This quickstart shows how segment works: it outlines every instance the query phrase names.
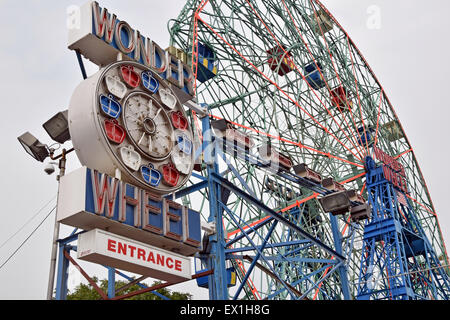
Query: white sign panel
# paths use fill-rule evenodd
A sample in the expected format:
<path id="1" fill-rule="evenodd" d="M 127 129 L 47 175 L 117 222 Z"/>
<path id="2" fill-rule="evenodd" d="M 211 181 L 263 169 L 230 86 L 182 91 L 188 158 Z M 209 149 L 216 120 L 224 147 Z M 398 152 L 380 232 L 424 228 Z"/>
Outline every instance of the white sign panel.
<path id="1" fill-rule="evenodd" d="M 132 185 L 85 167 L 82 167 L 61 178 L 59 189 L 57 218 L 60 223 L 86 230 L 101 229 L 128 238 L 180 254 L 190 256 L 201 250 L 201 232 L 200 213 L 170 200 L 152 194 L 148 191 Z"/>
<path id="2" fill-rule="evenodd" d="M 79 235 L 77 251 L 79 259 L 91 262 L 111 266 L 123 270 L 158 279 L 169 281 L 175 281 L 187 279 L 191 279 L 191 266 L 189 258 L 136 241 L 98 229 L 95 229 Z"/>

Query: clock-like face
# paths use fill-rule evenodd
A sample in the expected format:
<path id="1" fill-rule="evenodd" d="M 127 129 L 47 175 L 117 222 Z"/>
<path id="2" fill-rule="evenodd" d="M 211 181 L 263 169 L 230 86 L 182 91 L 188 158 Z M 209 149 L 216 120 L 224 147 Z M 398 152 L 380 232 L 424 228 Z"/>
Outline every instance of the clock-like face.
<path id="1" fill-rule="evenodd" d="M 107 66 L 81 84 L 74 93 L 69 110 L 70 129 L 74 145 L 81 163 L 93 169 L 112 175 L 120 171 L 122 180 L 138 185 L 160 195 L 171 193 L 183 186 L 189 180 L 194 164 L 194 145 L 192 128 L 183 107 L 171 89 L 170 84 L 146 67 L 135 62 L 121 61 Z"/>
<path id="2" fill-rule="evenodd" d="M 155 99 L 146 93 L 138 92 L 129 95 L 124 103 L 123 120 L 128 135 L 136 148 L 149 157 L 156 159 L 163 159 L 168 157 L 172 151 L 174 146 L 173 126 L 169 117 L 161 104 Z"/>

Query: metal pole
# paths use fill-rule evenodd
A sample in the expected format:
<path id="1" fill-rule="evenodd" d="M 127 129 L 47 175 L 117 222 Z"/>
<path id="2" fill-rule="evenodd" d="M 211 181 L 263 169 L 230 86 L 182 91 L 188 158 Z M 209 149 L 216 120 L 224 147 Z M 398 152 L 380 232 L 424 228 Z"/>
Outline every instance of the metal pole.
<path id="1" fill-rule="evenodd" d="M 49 276 L 47 295 L 47 300 L 53 300 L 53 293 L 55 274 L 57 257 L 58 245 L 59 232 L 60 228 L 60 224 L 57 220 L 58 208 L 56 208 L 54 228 L 52 247 Z M 51 155 L 52 160 L 56 160 L 56 159 L 60 158 L 59 163 L 59 170 L 60 168 L 59 175 L 57 176 L 58 186 L 58 196 L 59 194 L 59 186 L 60 178 L 65 175 L 66 159 L 66 155 L 68 152 L 64 148 L 62 153 L 59 157 L 53 158 L 53 155 Z M 68 151 L 70 152 L 74 150 L 73 149 Z"/>
<path id="2" fill-rule="evenodd" d="M 209 214 L 208 222 L 215 222 L 216 228 L 215 234 L 209 236 L 209 241 L 211 245 L 211 250 L 207 266 L 210 270 L 214 270 L 213 274 L 208 278 L 209 286 L 209 296 L 211 300 L 228 300 L 227 273 L 225 263 L 225 245 L 222 221 L 222 211 L 219 207 L 219 200 L 221 199 L 220 184 L 213 179 L 212 173 L 218 174 L 219 170 L 217 160 L 217 155 L 212 133 L 209 116 L 202 119 L 202 128 L 204 140 L 203 143 L 206 143 L 206 150 L 204 150 L 204 158 L 207 165 L 210 216 Z"/>

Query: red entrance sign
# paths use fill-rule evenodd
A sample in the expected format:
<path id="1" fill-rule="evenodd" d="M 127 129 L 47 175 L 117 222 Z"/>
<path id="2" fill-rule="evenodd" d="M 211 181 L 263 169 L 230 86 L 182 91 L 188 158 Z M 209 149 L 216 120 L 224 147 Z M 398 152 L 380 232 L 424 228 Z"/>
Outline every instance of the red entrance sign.
<path id="1" fill-rule="evenodd" d="M 166 281 L 175 281 L 191 279 L 191 267 L 190 258 L 140 242 L 131 239 L 98 229 L 95 229 L 79 235 L 77 255 L 79 259 L 108 266 Z"/>

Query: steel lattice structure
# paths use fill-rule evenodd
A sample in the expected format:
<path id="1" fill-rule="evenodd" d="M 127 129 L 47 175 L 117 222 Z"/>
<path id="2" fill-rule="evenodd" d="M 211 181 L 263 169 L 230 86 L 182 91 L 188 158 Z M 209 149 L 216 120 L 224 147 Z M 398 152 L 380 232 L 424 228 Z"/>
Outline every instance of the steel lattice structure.
<path id="1" fill-rule="evenodd" d="M 284 170 L 270 170 L 258 154 L 257 148 L 267 144 L 289 157 L 294 164 L 304 163 L 324 177 L 331 177 L 349 189 L 355 189 L 367 199 L 364 160 L 375 145 L 396 159 L 405 169 L 410 192 L 407 196 L 414 216 L 443 267 L 448 260 L 436 213 L 413 150 L 385 92 L 359 50 L 341 26 L 319 1 L 311 0 L 249 1 L 190 0 L 176 19 L 169 22 L 171 45 L 193 68 L 196 79 L 194 86 L 198 102 L 208 104 L 211 120 L 224 119 L 252 139 L 256 147 L 243 149 L 236 145 L 224 148 L 221 139 L 211 134 L 208 116 L 201 120 L 192 112 L 192 121 L 198 139 L 206 150 L 200 174 L 195 174 L 186 189 L 177 193 L 184 203 L 203 213 L 205 220 L 216 223 L 216 232 L 205 241 L 205 251 L 201 257 L 206 268 L 215 270 L 209 281 L 210 297 L 222 299 L 351 299 L 357 296 L 363 245 L 364 223 L 353 223 L 348 215 L 334 216 L 323 211 L 317 199 L 330 192 L 322 186 Z M 228 290 L 226 286 L 226 268 L 232 266 L 237 273 L 239 285 Z"/>

